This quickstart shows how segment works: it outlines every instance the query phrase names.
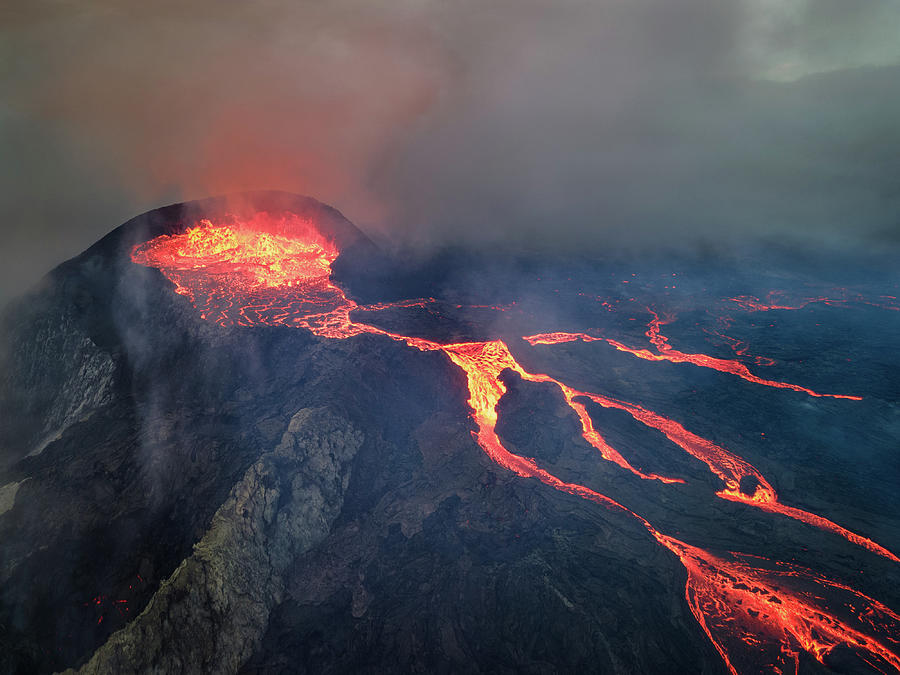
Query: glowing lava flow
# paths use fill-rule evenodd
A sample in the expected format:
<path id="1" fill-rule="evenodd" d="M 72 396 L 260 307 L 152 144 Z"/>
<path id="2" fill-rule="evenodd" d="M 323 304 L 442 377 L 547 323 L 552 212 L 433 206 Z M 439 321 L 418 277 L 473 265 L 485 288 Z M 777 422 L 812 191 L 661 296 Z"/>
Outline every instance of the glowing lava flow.
<path id="1" fill-rule="evenodd" d="M 900 558 L 888 550 L 869 539 L 856 534 L 819 515 L 779 503 L 775 489 L 756 468 L 741 458 L 722 447 L 685 429 L 681 424 L 635 405 L 608 397 L 581 391 L 580 394 L 604 407 L 620 409 L 642 423 L 663 433 L 667 438 L 686 452 L 706 464 L 712 472 L 722 480 L 726 487 L 715 494 L 726 500 L 744 503 L 772 513 L 778 513 L 841 536 L 853 543 L 895 562 L 900 562 Z"/>
<path id="2" fill-rule="evenodd" d="M 654 533 L 656 540 L 677 555 L 689 573 L 684 595 L 692 613 L 731 671 L 735 675 L 745 667 L 748 672 L 798 673 L 800 650 L 805 651 L 824 664 L 829 653 L 840 645 L 852 648 L 871 668 L 887 673 L 889 668 L 900 671 L 900 658 L 896 652 L 900 643 L 900 616 L 881 603 L 847 586 L 800 567 L 781 563 L 779 569 L 766 569 L 767 560 L 733 554 L 731 561 L 658 533 Z M 829 591 L 828 601 L 821 595 L 823 587 Z"/>
<path id="3" fill-rule="evenodd" d="M 223 326 L 234 325 L 282 324 L 299 315 L 304 316 L 339 305 L 345 300 L 343 292 L 330 281 L 331 265 L 338 256 L 337 248 L 318 233 L 313 224 L 292 215 L 277 218 L 262 212 L 239 227 L 205 221 L 179 235 L 158 237 L 135 248 L 131 258 L 137 263 L 159 268 L 176 287 L 176 292 L 189 298 L 204 318 Z"/>
<path id="4" fill-rule="evenodd" d="M 645 473 L 635 468 L 617 451 L 609 445 L 595 429 L 585 406 L 573 399 L 586 395 L 546 375 L 527 373 L 514 358 L 504 342 L 497 340 L 486 342 L 454 344 L 439 347 L 467 374 L 470 395 L 469 404 L 473 410 L 479 427 L 479 437 L 483 434 L 496 438 L 494 430 L 497 420 L 496 406 L 507 390 L 500 378 L 501 373 L 508 368 L 528 381 L 555 384 L 563 394 L 568 405 L 578 416 L 582 426 L 582 437 L 591 445 L 598 450 L 603 458 L 644 479 L 654 479 L 666 483 L 683 483 L 683 480 Z"/>
<path id="5" fill-rule="evenodd" d="M 747 342 L 731 337 L 719 331 L 708 329 L 703 330 L 708 334 L 714 336 L 725 342 L 738 357 L 753 358 L 756 365 L 763 366 L 772 366 L 776 364 L 775 360 L 768 357 L 758 356 L 751 356 L 748 354 L 749 346 Z M 727 320 L 719 320 L 724 324 Z"/>
<path id="6" fill-rule="evenodd" d="M 882 302 L 874 302 L 865 298 L 861 295 L 848 293 L 845 289 L 835 289 L 842 297 L 823 296 L 802 298 L 796 300 L 791 304 L 783 304 L 787 300 L 781 300 L 782 293 L 775 291 L 768 293 L 764 302 L 759 297 L 744 295 L 726 299 L 728 301 L 734 303 L 743 310 L 750 312 L 759 312 L 779 310 L 798 310 L 813 304 L 820 303 L 831 306 L 840 306 L 852 303 L 865 304 L 891 311 L 900 311 L 900 305 L 896 296 L 881 296 Z"/>
<path id="7" fill-rule="evenodd" d="M 674 349 L 668 343 L 668 338 L 660 334 L 660 327 L 671 321 L 660 319 L 657 313 L 648 309 L 653 317 L 648 326 L 647 336 L 659 352 L 654 353 L 646 349 L 629 347 L 613 339 L 592 337 L 583 333 L 547 333 L 534 335 L 523 338 L 532 345 L 543 344 L 555 344 L 580 340 L 588 342 L 597 341 L 604 341 L 618 350 L 648 361 L 666 361 L 674 363 L 687 363 L 735 375 L 749 382 L 777 388 L 781 388 L 805 393 L 811 396 L 853 400 L 862 400 L 862 397 L 842 394 L 823 394 L 795 384 L 764 379 L 755 375 L 740 361 L 713 357 L 703 354 L 689 354 Z"/>
<path id="8" fill-rule="evenodd" d="M 712 472 L 725 483 L 725 488 L 715 493 L 718 497 L 731 501 L 744 503 L 772 513 L 778 513 L 841 536 L 853 543 L 896 562 L 900 562 L 900 558 L 875 542 L 857 534 L 819 515 L 779 503 L 775 489 L 755 467 L 727 450 L 687 430 L 680 424 L 636 405 L 593 393 L 577 391 L 558 383 L 564 391 L 569 402 L 576 397 L 585 397 L 606 408 L 615 408 L 627 412 L 634 419 L 661 432 L 670 440 L 689 454 L 706 464 Z M 531 345 L 550 345 L 579 340 L 603 342 L 604 338 L 596 338 L 580 333 L 549 333 L 522 338 Z M 749 487 L 742 489 L 742 481 Z M 537 376 L 536 381 L 547 376 Z"/>
<path id="9" fill-rule="evenodd" d="M 608 460 L 642 478 L 672 483 L 681 480 L 640 472 L 601 438 L 580 398 L 628 412 L 635 419 L 664 433 L 670 440 L 705 463 L 726 485 L 717 495 L 790 516 L 844 536 L 874 552 L 900 562 L 887 550 L 818 516 L 778 504 L 775 491 L 755 468 L 721 447 L 691 433 L 678 424 L 633 404 L 572 388 L 549 376 L 525 372 L 501 340 L 448 344 L 393 333 L 352 320 L 351 313 L 431 304 L 431 299 L 360 306 L 330 280 L 330 269 L 339 251 L 310 224 L 290 215 L 277 217 L 262 213 L 247 223 L 223 225 L 206 221 L 182 234 L 159 237 L 135 248 L 132 261 L 159 269 L 199 309 L 203 318 L 224 325 L 284 325 L 304 328 L 323 338 L 343 339 L 362 334 L 381 335 L 423 351 L 441 351 L 466 374 L 476 442 L 493 461 L 520 476 L 534 478 L 558 490 L 595 502 L 636 519 L 659 543 L 677 556 L 687 570 L 686 598 L 692 613 L 733 674 L 745 666 L 757 671 L 760 664 L 781 672 L 792 663 L 796 673 L 801 648 L 822 662 L 837 645 L 849 645 L 873 668 L 900 667 L 897 637 L 900 618 L 883 605 L 846 586 L 791 565 L 775 571 L 763 569 L 744 555 L 727 560 L 658 532 L 646 519 L 614 500 L 583 485 L 564 482 L 531 459 L 508 451 L 496 433 L 497 405 L 507 390 L 500 377 L 508 368 L 528 381 L 555 384 L 582 424 L 582 436 Z M 787 590 L 785 580 L 797 580 L 816 587 L 846 594 L 851 600 L 834 610 L 813 591 Z M 604 340 L 581 334 L 554 333 L 524 338 L 532 344 L 554 344 L 575 340 Z M 666 355 L 650 360 L 694 360 L 668 347 L 657 320 L 650 340 Z M 755 484 L 753 495 L 741 491 L 741 481 L 751 476 Z M 818 395 L 798 386 L 759 380 L 771 386 L 783 386 Z"/>

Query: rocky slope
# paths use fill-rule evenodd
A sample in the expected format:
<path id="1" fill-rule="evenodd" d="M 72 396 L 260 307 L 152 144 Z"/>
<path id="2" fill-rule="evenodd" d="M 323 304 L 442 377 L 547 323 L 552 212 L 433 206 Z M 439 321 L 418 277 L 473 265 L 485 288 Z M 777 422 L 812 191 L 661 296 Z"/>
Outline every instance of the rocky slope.
<path id="1" fill-rule="evenodd" d="M 187 672 L 234 673 L 259 646 L 272 609 L 282 601 L 284 587 L 283 574 L 291 561 L 325 539 L 341 509 L 344 493 L 349 483 L 351 462 L 362 442 L 362 435 L 347 422 L 324 409 L 304 409 L 293 416 L 279 446 L 261 456 L 248 470 L 213 517 L 210 529 L 195 546 L 193 552 L 160 587 L 143 612 L 102 646 L 79 672 L 86 673 L 155 673 Z"/>

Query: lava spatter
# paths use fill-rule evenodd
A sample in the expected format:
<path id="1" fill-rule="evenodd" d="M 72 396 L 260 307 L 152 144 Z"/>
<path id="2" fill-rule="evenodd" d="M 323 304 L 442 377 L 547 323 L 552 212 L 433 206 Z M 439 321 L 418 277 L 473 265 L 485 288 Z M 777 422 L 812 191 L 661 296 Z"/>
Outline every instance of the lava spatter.
<path id="1" fill-rule="evenodd" d="M 897 615 L 880 603 L 846 586 L 790 565 L 774 571 L 752 564 L 747 556 L 720 557 L 659 532 L 644 518 L 618 502 L 586 486 L 563 481 L 532 459 L 508 451 L 496 433 L 497 405 L 506 391 L 500 375 L 509 368 L 527 381 L 550 383 L 558 387 L 582 424 L 582 436 L 607 460 L 639 477 L 669 483 L 682 480 L 641 472 L 601 438 L 580 398 L 628 412 L 633 418 L 664 433 L 671 441 L 706 464 L 726 484 L 718 496 L 787 515 L 837 533 L 870 550 L 898 561 L 889 551 L 818 516 L 779 504 L 774 489 L 754 467 L 730 452 L 690 432 L 677 423 L 634 404 L 574 389 L 548 375 L 525 372 L 502 340 L 448 344 L 394 333 L 354 320 L 353 314 L 429 304 L 431 299 L 360 306 L 330 279 L 331 265 L 340 253 L 336 245 L 320 234 L 313 224 L 290 215 L 274 216 L 262 212 L 249 221 L 222 223 L 205 221 L 183 233 L 159 237 L 135 248 L 132 261 L 159 269 L 207 320 L 223 325 L 278 325 L 304 328 L 323 338 L 345 339 L 362 334 L 380 335 L 422 351 L 441 351 L 466 374 L 476 442 L 494 462 L 520 476 L 534 478 L 555 489 L 602 505 L 637 521 L 664 547 L 678 557 L 687 571 L 686 600 L 697 621 L 733 674 L 745 667 L 745 650 L 754 650 L 754 671 L 762 659 L 771 671 L 796 670 L 800 649 L 823 661 L 837 645 L 850 645 L 871 667 L 900 669 Z M 659 330 L 664 322 L 655 314 L 647 333 L 658 354 L 583 334 L 551 333 L 525 338 L 530 344 L 557 344 L 574 340 L 601 341 L 645 359 L 692 363 L 732 373 L 752 382 L 823 396 L 806 388 L 756 378 L 741 363 L 673 350 Z M 830 595 L 843 593 L 846 603 L 834 608 L 819 595 L 824 592 Z M 785 581 L 799 581 L 814 589 L 794 588 Z M 752 495 L 740 489 L 752 477 Z"/>

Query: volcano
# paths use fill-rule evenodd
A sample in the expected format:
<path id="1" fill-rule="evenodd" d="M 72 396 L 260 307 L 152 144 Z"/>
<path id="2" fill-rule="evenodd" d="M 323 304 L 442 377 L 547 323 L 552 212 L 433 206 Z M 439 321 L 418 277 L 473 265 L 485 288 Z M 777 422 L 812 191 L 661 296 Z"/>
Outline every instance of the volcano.
<path id="1" fill-rule="evenodd" d="M 50 274 L 41 286 L 5 309 L 0 327 L 0 668 L 3 672 L 472 673 L 787 673 L 900 671 L 900 458 L 900 386 L 894 347 L 900 337 L 900 304 L 890 273 L 845 264 L 841 286 L 821 279 L 821 269 L 790 256 L 742 263 L 670 258 L 637 261 L 541 258 L 459 249 L 416 262 L 381 250 L 337 211 L 309 198 L 272 191 L 174 205 L 138 216 Z"/>

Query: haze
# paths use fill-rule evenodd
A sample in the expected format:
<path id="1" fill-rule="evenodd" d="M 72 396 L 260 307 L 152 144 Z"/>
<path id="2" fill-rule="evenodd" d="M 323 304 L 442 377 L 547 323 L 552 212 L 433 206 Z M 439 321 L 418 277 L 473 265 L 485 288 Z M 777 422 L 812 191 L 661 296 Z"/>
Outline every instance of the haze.
<path id="1" fill-rule="evenodd" d="M 78 253 L 123 220 L 165 203 L 248 189 L 270 188 L 308 194 L 335 206 L 369 233 L 426 248 L 458 243 L 585 250 L 655 246 L 739 247 L 759 239 L 805 245 L 883 247 L 898 240 L 900 153 L 900 4 L 886 0 L 599 0 L 588 2 L 374 0 L 157 3 L 9 0 L 0 11 L 0 208 L 5 245 L 0 248 L 0 304 L 24 290 L 54 265 Z"/>

